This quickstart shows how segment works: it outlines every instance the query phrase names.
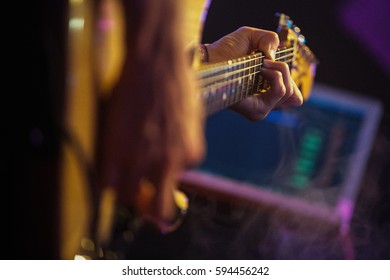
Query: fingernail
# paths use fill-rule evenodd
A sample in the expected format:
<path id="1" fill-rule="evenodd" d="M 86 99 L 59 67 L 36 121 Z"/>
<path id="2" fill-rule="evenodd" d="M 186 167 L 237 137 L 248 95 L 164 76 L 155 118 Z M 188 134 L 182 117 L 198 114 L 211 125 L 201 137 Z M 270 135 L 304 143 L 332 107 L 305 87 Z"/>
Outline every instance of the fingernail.
<path id="1" fill-rule="evenodd" d="M 275 59 L 275 55 L 276 51 L 273 49 L 271 49 L 270 52 L 270 56 L 271 56 L 274 61 Z"/>

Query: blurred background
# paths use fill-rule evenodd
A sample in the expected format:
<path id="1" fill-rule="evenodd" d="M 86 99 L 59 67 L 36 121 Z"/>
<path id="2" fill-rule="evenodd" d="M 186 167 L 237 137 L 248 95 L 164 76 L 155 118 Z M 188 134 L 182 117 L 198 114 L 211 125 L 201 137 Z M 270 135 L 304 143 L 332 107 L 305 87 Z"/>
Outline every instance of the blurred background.
<path id="1" fill-rule="evenodd" d="M 355 206 L 350 225 L 350 234 L 347 241 L 320 222 L 312 226 L 299 217 L 279 217 L 278 211 L 273 213 L 233 198 L 223 199 L 219 196 L 213 196 L 206 192 L 201 194 L 194 191 L 190 197 L 190 208 L 184 225 L 175 233 L 151 242 L 150 236 L 139 239 L 139 244 L 128 250 L 128 258 L 143 258 L 258 259 L 341 259 L 345 258 L 368 259 L 388 259 L 390 246 L 390 219 L 389 215 L 390 189 L 390 129 L 389 125 L 390 93 L 390 57 L 387 49 L 390 45 L 390 41 L 386 27 L 388 20 L 384 12 L 390 8 L 388 1 L 383 0 L 293 1 L 215 0 L 211 3 L 204 29 L 203 42 L 210 43 L 244 25 L 276 31 L 278 21 L 275 13 L 286 13 L 300 29 L 308 45 L 320 61 L 315 79 L 316 83 L 331 87 L 336 95 L 345 91 L 352 93 L 348 98 L 351 103 L 362 97 L 367 97 L 382 107 L 380 119 L 370 137 L 365 140 L 369 151 L 367 161 L 363 163 L 364 169 L 359 171 L 355 188 L 356 194 Z M 277 121 L 270 126 L 270 117 L 260 124 L 252 126 L 232 112 L 224 111 L 210 117 L 207 122 L 208 155 L 201 167 L 202 170 L 221 175 L 229 180 L 250 181 L 251 164 L 264 165 L 286 158 L 274 153 L 295 154 L 289 137 L 284 140 L 279 138 L 287 135 L 273 132 L 284 125 Z M 318 114 L 315 108 L 311 113 L 313 118 L 319 121 Z M 282 143 L 284 149 L 275 149 L 275 143 Z M 256 175 L 265 181 L 265 172 Z M 227 161 L 231 166 L 222 169 Z M 343 110 L 353 110 L 353 105 Z M 249 140 L 243 135 L 252 135 Z M 336 167 L 343 173 L 343 167 Z M 327 156 L 323 152 L 322 161 Z M 280 171 L 276 166 L 272 171 Z"/>
<path id="2" fill-rule="evenodd" d="M 212 0 L 204 27 L 203 42 L 210 43 L 244 25 L 273 30 L 277 27 L 276 13 L 285 13 L 300 27 L 308 45 L 320 61 L 317 69 L 316 82 L 363 96 L 373 98 L 382 105 L 383 110 L 364 171 L 360 180 L 352 221 L 349 245 L 355 259 L 390 259 L 390 53 L 389 18 L 385 13 L 390 10 L 390 3 L 385 0 L 332 0 L 328 1 L 256 0 Z M 17 115 L 12 115 L 12 144 L 22 148 L 15 149 L 11 164 L 15 172 L 10 175 L 16 192 L 16 202 L 13 210 L 14 224 L 21 247 L 20 251 L 15 250 L 15 258 L 56 258 L 58 254 L 55 238 L 57 221 L 57 215 L 49 210 L 58 204 L 54 180 L 52 185 L 42 183 L 47 176 L 55 180 L 57 169 L 55 162 L 59 155 L 59 141 L 56 129 L 56 117 L 61 115 L 60 107 L 54 114 L 49 108 L 55 91 L 56 98 L 63 98 L 64 81 L 60 78 L 63 74 L 64 62 L 61 58 L 65 51 L 63 38 L 64 24 L 59 21 L 66 6 L 66 1 L 41 1 L 23 9 L 23 31 L 27 34 L 22 40 L 23 52 L 20 57 L 23 64 L 18 75 L 21 79 L 15 86 L 15 92 L 24 98 Z M 323 229 L 292 225 L 287 221 L 251 205 L 193 192 L 189 195 L 190 205 L 187 216 L 182 226 L 174 233 L 162 236 L 145 229 L 132 237 L 125 244 L 119 243 L 124 257 L 132 259 L 345 259 L 345 251 L 337 234 Z M 230 120 L 223 115 L 217 122 Z M 41 209 L 37 212 L 24 211 L 27 209 Z M 26 176 L 20 176 L 20 167 Z"/>

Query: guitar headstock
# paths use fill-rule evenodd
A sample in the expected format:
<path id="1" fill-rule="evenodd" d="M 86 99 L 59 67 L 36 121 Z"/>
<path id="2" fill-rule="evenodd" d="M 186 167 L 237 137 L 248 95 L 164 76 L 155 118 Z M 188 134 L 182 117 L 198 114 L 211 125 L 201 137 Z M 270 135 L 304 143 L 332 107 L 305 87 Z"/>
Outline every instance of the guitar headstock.
<path id="1" fill-rule="evenodd" d="M 294 48 L 294 58 L 291 65 L 290 64 L 291 75 L 293 79 L 302 93 L 304 100 L 307 100 L 310 96 L 316 72 L 316 67 L 319 63 L 317 59 L 306 43 L 305 36 L 302 35 L 299 27 L 294 24 L 290 17 L 282 13 L 276 14 L 279 19 L 277 30 L 280 42 L 280 48 Z"/>

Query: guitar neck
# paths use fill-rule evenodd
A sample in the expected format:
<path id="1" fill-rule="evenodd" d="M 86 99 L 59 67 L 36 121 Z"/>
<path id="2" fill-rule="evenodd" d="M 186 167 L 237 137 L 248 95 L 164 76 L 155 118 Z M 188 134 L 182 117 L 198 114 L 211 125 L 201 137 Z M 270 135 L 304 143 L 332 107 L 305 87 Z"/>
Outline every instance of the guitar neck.
<path id="1" fill-rule="evenodd" d="M 261 76 L 262 65 L 265 57 L 262 52 L 258 52 L 244 57 L 215 64 L 204 65 L 198 72 L 198 80 L 202 96 L 205 103 L 207 116 L 240 101 L 247 97 L 259 92 L 264 88 L 266 83 Z M 295 49 L 292 47 L 277 50 L 275 60 L 286 62 L 291 66 L 294 56 Z"/>

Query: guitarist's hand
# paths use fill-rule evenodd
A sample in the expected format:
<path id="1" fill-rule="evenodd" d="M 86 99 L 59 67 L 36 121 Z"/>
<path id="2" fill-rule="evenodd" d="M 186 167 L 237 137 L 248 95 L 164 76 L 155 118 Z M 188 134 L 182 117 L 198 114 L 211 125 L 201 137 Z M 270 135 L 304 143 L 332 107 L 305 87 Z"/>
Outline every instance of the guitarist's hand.
<path id="1" fill-rule="evenodd" d="M 233 110 L 252 120 L 261 120 L 265 118 L 271 110 L 278 109 L 286 109 L 302 105 L 303 99 L 301 92 L 291 77 L 289 69 L 287 64 L 283 62 L 277 62 L 274 60 L 276 51 L 279 44 L 279 39 L 277 33 L 270 31 L 248 27 L 242 27 L 218 40 L 211 44 L 207 45 L 208 54 L 210 63 L 214 63 L 227 60 L 241 57 L 249 54 L 254 51 L 258 50 L 264 53 L 265 58 L 262 70 L 262 76 L 270 82 L 270 87 L 266 92 L 253 96 L 251 96 L 230 107 Z"/>

